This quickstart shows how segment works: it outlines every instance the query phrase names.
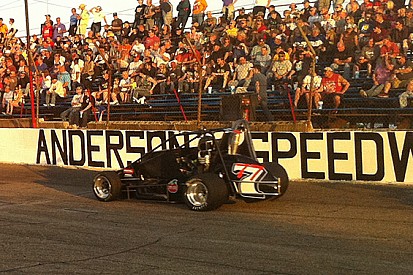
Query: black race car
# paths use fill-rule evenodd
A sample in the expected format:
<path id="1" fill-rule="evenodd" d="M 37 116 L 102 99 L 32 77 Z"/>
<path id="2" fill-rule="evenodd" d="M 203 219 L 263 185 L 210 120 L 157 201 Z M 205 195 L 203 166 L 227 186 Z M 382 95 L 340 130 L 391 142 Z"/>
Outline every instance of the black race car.
<path id="1" fill-rule="evenodd" d="M 242 199 L 248 202 L 278 198 L 286 192 L 289 182 L 288 175 L 282 166 L 274 162 L 258 163 L 253 145 L 248 124 L 245 120 L 235 121 L 233 127 L 229 128 L 183 132 L 175 135 L 160 144 L 127 167 L 117 171 L 101 172 L 94 178 L 93 191 L 98 200 L 107 202 L 123 197 L 129 198 L 133 195 L 140 199 L 155 199 L 173 202 L 179 202 L 184 201 L 191 210 L 198 211 L 205 211 L 217 209 L 223 204 L 236 198 Z"/>

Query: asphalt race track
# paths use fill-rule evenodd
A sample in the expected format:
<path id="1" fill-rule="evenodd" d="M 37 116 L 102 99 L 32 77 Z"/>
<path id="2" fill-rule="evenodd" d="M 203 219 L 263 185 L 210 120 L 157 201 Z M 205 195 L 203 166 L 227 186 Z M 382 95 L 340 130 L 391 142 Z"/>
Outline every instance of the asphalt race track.
<path id="1" fill-rule="evenodd" d="M 12 274 L 197 274 L 413 274 L 413 187 L 405 185 L 392 185 L 302 182 L 291 184 L 287 194 L 277 201 L 248 204 L 240 201 L 235 204 L 226 205 L 214 212 L 201 213 L 189 211 L 183 204 L 173 204 L 128 200 L 107 203 L 97 202 L 91 191 L 91 183 L 94 173 L 86 170 L 2 164 L 0 168 L 0 273 Z"/>

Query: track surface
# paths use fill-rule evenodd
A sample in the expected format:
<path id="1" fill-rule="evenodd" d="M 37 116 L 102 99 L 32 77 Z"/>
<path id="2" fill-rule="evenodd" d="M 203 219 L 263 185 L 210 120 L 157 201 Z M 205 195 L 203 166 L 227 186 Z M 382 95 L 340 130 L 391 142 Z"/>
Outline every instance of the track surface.
<path id="1" fill-rule="evenodd" d="M 248 204 L 241 201 L 231 205 L 225 205 L 215 212 L 199 213 L 190 211 L 183 205 L 128 200 L 106 203 L 96 201 L 91 191 L 91 182 L 95 173 L 84 170 L 1 164 L 0 169 L 0 273 L 15 274 L 94 274 L 98 273 L 113 274 L 328 274 L 413 274 L 413 187 L 404 185 L 368 185 L 364 184 L 303 182 L 291 184 L 287 194 L 277 201 Z"/>

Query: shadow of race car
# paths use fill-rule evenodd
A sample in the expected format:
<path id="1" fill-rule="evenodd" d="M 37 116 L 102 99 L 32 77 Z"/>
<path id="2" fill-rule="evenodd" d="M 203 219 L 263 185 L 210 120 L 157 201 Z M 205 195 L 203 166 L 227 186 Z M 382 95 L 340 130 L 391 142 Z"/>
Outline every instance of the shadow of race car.
<path id="1" fill-rule="evenodd" d="M 279 198 L 286 192 L 289 182 L 287 173 L 281 165 L 273 162 L 259 163 L 257 159 L 247 121 L 240 120 L 233 123 L 233 127 L 216 129 L 182 132 L 172 136 L 138 159 L 125 168 L 118 171 L 107 171 L 98 173 L 95 177 L 93 183 L 93 192 L 98 200 L 106 202 L 118 199 L 122 197 L 130 198 L 134 196 L 139 199 L 161 200 L 171 202 L 183 202 L 193 211 L 207 211 L 217 209 L 225 203 L 240 199 L 250 202 Z"/>

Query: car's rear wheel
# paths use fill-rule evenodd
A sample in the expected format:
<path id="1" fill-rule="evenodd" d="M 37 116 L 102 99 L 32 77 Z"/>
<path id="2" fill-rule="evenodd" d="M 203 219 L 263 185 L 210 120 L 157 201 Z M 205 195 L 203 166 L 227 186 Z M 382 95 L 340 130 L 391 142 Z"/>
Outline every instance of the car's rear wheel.
<path id="1" fill-rule="evenodd" d="M 186 182 L 186 188 L 184 194 L 184 200 L 186 204 L 191 210 L 198 211 L 208 211 L 213 210 L 218 208 L 228 200 L 228 190 L 225 181 L 215 174 L 207 173 L 208 174 L 203 174 L 193 178 Z"/>
<path id="2" fill-rule="evenodd" d="M 115 200 L 119 198 L 121 193 L 121 187 L 122 187 L 120 178 L 116 172 L 101 172 L 94 178 L 93 183 L 93 190 L 94 194 L 98 200 L 107 202 L 110 201 Z"/>
<path id="3" fill-rule="evenodd" d="M 280 164 L 276 163 L 268 162 L 270 163 L 264 163 L 265 168 L 270 171 L 273 176 L 278 178 L 280 182 L 280 194 L 276 196 L 272 196 L 271 199 L 276 199 L 284 195 L 288 188 L 289 184 L 289 180 L 288 175 L 286 171 Z"/>

